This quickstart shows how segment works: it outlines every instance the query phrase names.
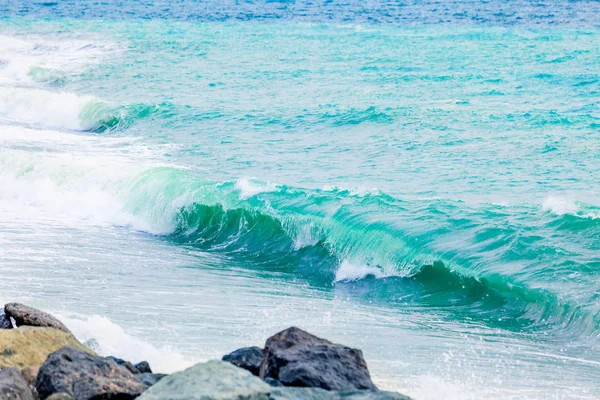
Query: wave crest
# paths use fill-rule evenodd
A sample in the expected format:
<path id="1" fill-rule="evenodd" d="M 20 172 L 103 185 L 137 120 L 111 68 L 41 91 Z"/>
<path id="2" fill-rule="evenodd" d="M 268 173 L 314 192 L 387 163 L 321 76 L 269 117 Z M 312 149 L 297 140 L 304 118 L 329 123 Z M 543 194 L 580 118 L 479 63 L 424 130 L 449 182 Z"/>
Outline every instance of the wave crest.
<path id="1" fill-rule="evenodd" d="M 38 89 L 26 88 L 0 88 L 0 117 L 11 122 L 48 128 L 81 131 L 101 132 L 125 129 L 137 121 L 147 118 L 152 115 L 167 111 L 171 107 L 167 104 L 150 105 L 144 104 L 115 105 L 101 100 L 93 96 L 64 92 L 55 92 Z"/>

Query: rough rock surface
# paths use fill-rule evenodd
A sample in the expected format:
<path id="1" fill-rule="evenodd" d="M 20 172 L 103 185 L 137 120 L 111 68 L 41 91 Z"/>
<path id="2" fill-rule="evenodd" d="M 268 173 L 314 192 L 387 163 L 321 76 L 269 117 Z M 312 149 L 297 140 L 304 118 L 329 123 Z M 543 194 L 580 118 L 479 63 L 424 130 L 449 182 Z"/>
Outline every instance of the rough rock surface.
<path id="1" fill-rule="evenodd" d="M 318 387 L 328 390 L 348 391 L 361 390 L 377 390 L 371 379 L 369 372 L 361 350 L 347 347 L 327 341 L 295 327 L 291 327 L 270 337 L 266 343 L 259 376 L 264 379 L 268 377 L 276 379 L 286 386 L 311 387 Z"/>
<path id="2" fill-rule="evenodd" d="M 68 333 L 71 333 L 65 325 L 57 319 L 51 315 L 35 308 L 18 303 L 7 303 L 4 308 L 6 316 L 11 317 L 15 320 L 17 327 L 24 326 L 49 327 L 61 330 Z"/>
<path id="3" fill-rule="evenodd" d="M 245 369 L 249 371 L 254 375 L 258 376 L 260 372 L 260 367 L 263 357 L 263 349 L 255 346 L 253 347 L 247 347 L 236 350 L 233 352 L 224 356 L 223 356 L 222 360 L 233 364 L 238 367 Z"/>
<path id="4" fill-rule="evenodd" d="M 289 387 L 273 387 L 270 396 L 270 400 L 411 400 L 410 398 L 397 393 L 381 391 L 373 391 L 365 390 L 349 392 L 345 392 L 329 391 L 319 388 Z"/>
<path id="5" fill-rule="evenodd" d="M 339 398 L 336 392 L 324 390 L 325 389 L 317 388 L 291 387 L 273 387 L 270 396 L 270 400 L 338 400 Z"/>
<path id="6" fill-rule="evenodd" d="M 210 361 L 206 363 L 201 363 L 180 372 L 165 377 L 140 396 L 139 400 L 268 400 L 271 387 L 244 369 L 238 368 L 227 362 L 219 361 Z"/>
<path id="7" fill-rule="evenodd" d="M 0 310 L 0 329 L 12 329 L 12 322 L 11 322 L 9 317 L 5 314 L 4 310 Z"/>
<path id="8" fill-rule="evenodd" d="M 114 399 L 125 400 L 132 399 L 140 395 L 147 387 L 133 374 L 110 359 L 95 356 L 74 347 L 64 347 L 50 355 L 46 361 L 41 367 L 36 380 L 36 388 L 42 400 L 56 393 L 66 393 L 78 400 L 89 400 Z"/>
<path id="9" fill-rule="evenodd" d="M 46 400 L 75 400 L 71 396 L 65 393 L 57 393 L 47 398 Z"/>
<path id="10" fill-rule="evenodd" d="M 139 374 L 140 372 L 131 362 L 118 358 L 109 355 L 108 359 L 110 359 L 119 365 L 125 368 L 134 374 Z"/>
<path id="11" fill-rule="evenodd" d="M 22 369 L 21 372 L 24 378 L 30 386 L 35 387 L 35 384 L 39 370 L 39 366 L 30 366 Z"/>
<path id="12" fill-rule="evenodd" d="M 141 373 L 135 376 L 147 387 L 153 386 L 155 384 L 167 375 L 165 374 L 142 373 Z"/>
<path id="13" fill-rule="evenodd" d="M 72 335 L 56 329 L 51 328 L 29 327 L 23 327 L 18 329 L 0 330 L 0 369 L 6 367 L 13 367 L 21 369 L 31 366 L 35 367 L 41 365 L 47 359 L 48 355 L 64 346 L 73 346 L 82 349 L 91 353 L 91 351 L 79 343 Z"/>
<path id="14" fill-rule="evenodd" d="M 24 378 L 19 370 L 15 368 L 5 368 L 0 371 L 0 399 L 21 400 L 35 400 L 34 392 Z"/>
<path id="15" fill-rule="evenodd" d="M 264 382 L 268 384 L 273 387 L 282 387 L 283 385 L 281 382 L 273 378 L 268 377 L 264 379 Z"/>
<path id="16" fill-rule="evenodd" d="M 350 392 L 346 392 L 338 393 L 338 398 L 341 400 L 411 400 L 411 398 L 395 392 L 379 391 L 372 391 L 364 390 L 362 391 Z"/>
<path id="17" fill-rule="evenodd" d="M 146 361 L 142 361 L 138 363 L 133 366 L 140 372 L 138 373 L 151 373 L 153 372 L 148 362 Z"/>

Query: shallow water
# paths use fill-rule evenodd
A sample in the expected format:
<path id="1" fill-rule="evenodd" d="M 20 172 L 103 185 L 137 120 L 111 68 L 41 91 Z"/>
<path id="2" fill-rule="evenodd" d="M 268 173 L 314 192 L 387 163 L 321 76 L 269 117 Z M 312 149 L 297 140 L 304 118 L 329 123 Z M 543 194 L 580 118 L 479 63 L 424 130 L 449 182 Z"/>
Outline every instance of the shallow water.
<path id="1" fill-rule="evenodd" d="M 512 2 L 406 3 L 377 2 L 315 5 L 304 2 L 234 3 L 210 2 L 94 4 L 75 2 L 43 3 L 9 2 L 0 6 L 0 233 L 1 301 L 20 300 L 59 314 L 81 339 L 105 354 L 150 361 L 156 370 L 172 371 L 245 345 L 260 344 L 271 334 L 292 324 L 363 350 L 377 385 L 423 399 L 579 399 L 600 397 L 598 250 L 600 246 L 600 211 L 598 175 L 600 23 L 597 2 L 545 3 Z"/>

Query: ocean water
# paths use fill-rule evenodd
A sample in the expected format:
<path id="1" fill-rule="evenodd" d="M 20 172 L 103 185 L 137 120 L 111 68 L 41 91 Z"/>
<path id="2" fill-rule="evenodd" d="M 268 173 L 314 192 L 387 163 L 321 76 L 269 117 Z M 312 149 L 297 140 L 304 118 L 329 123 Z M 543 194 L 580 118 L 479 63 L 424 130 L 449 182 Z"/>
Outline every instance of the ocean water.
<path id="1" fill-rule="evenodd" d="M 150 361 L 155 370 L 171 372 L 247 345 L 261 345 L 269 335 L 292 324 L 362 350 L 379 387 L 399 391 L 418 399 L 600 399 L 600 81 L 600 3 L 596 1 L 337 1 L 171 2 L 163 1 L 47 2 L 0 0 L 0 301 L 22 301 L 58 314 L 80 339 L 103 354 Z"/>

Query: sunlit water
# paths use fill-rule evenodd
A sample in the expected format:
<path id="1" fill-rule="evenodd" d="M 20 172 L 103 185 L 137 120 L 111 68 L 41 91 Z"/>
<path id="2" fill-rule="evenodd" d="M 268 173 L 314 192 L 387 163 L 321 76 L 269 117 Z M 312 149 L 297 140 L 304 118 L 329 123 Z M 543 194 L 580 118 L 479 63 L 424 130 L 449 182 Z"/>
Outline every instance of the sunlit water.
<path id="1" fill-rule="evenodd" d="M 591 399 L 600 397 L 600 262 L 599 139 L 600 3 L 406 3 L 376 2 L 316 5 L 307 3 L 138 2 L 91 4 L 84 2 L 35 3 L 9 1 L 0 7 L 0 301 L 19 300 L 59 314 L 80 339 L 100 352 L 135 360 L 148 359 L 156 370 L 173 371 L 246 345 L 260 345 L 274 331 L 293 325 L 363 350 L 377 385 L 423 399 Z"/>

